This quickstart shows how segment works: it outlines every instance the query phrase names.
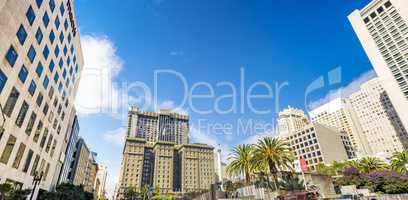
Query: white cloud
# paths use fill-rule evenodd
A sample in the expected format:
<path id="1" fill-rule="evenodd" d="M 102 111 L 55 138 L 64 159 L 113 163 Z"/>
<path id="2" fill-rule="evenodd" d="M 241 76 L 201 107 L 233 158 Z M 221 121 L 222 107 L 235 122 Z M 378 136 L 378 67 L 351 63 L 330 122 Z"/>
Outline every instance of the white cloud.
<path id="1" fill-rule="evenodd" d="M 365 82 L 376 77 L 376 73 L 372 70 L 371 70 L 362 74 L 356 79 L 355 79 L 350 83 L 347 86 L 343 87 L 333 90 L 329 91 L 326 95 L 326 96 L 315 101 L 309 103 L 309 108 L 313 109 L 318 107 L 331 101 L 337 98 L 344 98 L 348 97 L 353 93 L 359 90 L 360 89 L 360 85 Z"/>
<path id="2" fill-rule="evenodd" d="M 109 110 L 120 108 L 119 92 L 118 88 L 114 80 L 122 69 L 123 63 L 122 59 L 117 55 L 116 48 L 113 42 L 106 36 L 85 35 L 80 37 L 84 60 L 84 66 L 81 77 L 76 100 L 76 107 L 79 114 L 94 114 Z"/>
<path id="3" fill-rule="evenodd" d="M 180 51 L 172 51 L 168 54 L 171 56 L 180 56 L 184 55 L 184 52 Z"/>
<path id="4" fill-rule="evenodd" d="M 107 133 L 103 134 L 103 139 L 109 142 L 110 142 L 115 145 L 122 146 L 123 146 L 125 140 L 126 130 L 126 129 L 122 127 L 120 128 L 106 132 Z"/>
<path id="5" fill-rule="evenodd" d="M 161 109 L 167 109 L 172 111 L 173 112 L 179 113 L 182 114 L 188 114 L 188 110 L 185 109 L 181 107 L 175 105 L 175 102 L 170 100 L 166 100 L 162 102 L 157 106 L 158 107 L 154 109 L 156 110 Z"/>

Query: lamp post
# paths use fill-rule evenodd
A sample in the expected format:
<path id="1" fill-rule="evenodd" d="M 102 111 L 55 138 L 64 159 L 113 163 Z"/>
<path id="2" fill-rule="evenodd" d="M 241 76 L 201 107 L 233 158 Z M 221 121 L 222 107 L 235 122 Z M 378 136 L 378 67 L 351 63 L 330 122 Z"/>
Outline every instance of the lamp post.
<path id="1" fill-rule="evenodd" d="M 32 200 L 34 196 L 34 194 L 36 190 L 38 185 L 40 184 L 43 177 L 43 173 L 42 171 L 39 175 L 37 171 L 36 171 L 33 178 L 33 191 L 31 193 L 30 200 Z"/>

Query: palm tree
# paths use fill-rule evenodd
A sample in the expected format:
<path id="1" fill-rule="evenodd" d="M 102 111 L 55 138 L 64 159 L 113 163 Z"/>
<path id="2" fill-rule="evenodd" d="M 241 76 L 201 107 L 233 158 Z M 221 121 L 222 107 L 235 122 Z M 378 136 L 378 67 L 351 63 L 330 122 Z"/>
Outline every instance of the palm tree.
<path id="1" fill-rule="evenodd" d="M 366 158 L 362 158 L 359 162 L 360 167 L 359 170 L 363 173 L 371 173 L 369 172 L 384 170 L 388 168 L 388 165 L 383 161 L 377 158 L 373 157 L 364 157 Z"/>
<path id="2" fill-rule="evenodd" d="M 395 152 L 392 156 L 391 161 L 391 165 L 392 169 L 401 174 L 403 174 L 407 173 L 408 157 L 408 150 L 400 152 Z"/>
<path id="3" fill-rule="evenodd" d="M 329 166 L 331 167 L 333 171 L 335 176 L 337 176 L 343 172 L 345 167 L 346 167 L 346 163 L 344 162 L 333 161 L 331 165 Z"/>
<path id="4" fill-rule="evenodd" d="M 350 167 L 357 169 L 360 169 L 361 167 L 360 162 L 357 160 L 349 160 L 351 161 L 347 161 L 345 164 L 345 167 L 351 168 Z"/>
<path id="5" fill-rule="evenodd" d="M 278 188 L 278 178 L 277 174 L 279 170 L 285 168 L 292 169 L 292 163 L 294 159 L 294 156 L 289 144 L 284 140 L 277 138 L 266 137 L 264 138 L 257 141 L 259 142 L 255 145 L 254 152 L 254 164 L 258 166 L 266 166 L 273 178 L 275 188 Z"/>
<path id="6" fill-rule="evenodd" d="M 237 175 L 244 174 L 245 176 L 246 183 L 250 183 L 250 176 L 254 169 L 253 160 L 253 150 L 251 145 L 249 145 L 243 144 L 236 147 L 232 150 L 232 152 L 229 157 L 230 162 L 226 169 L 228 174 L 233 175 Z"/>

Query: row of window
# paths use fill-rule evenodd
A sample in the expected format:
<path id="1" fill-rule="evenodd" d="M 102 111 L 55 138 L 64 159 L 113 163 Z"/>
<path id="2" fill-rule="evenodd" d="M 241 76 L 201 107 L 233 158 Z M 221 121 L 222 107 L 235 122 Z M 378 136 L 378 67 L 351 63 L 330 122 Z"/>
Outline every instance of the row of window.
<path id="1" fill-rule="evenodd" d="M 16 154 L 13 162 L 12 165 L 13 168 L 18 169 L 22 166 L 21 170 L 23 171 L 21 172 L 27 173 L 32 163 L 32 165 L 30 175 L 34 176 L 37 171 L 41 171 L 44 172 L 43 179 L 44 180 L 46 180 L 50 166 L 48 162 L 45 168 L 45 163 L 46 163 L 44 159 L 43 158 L 39 166 L 40 157 L 37 153 L 33 163 L 34 150 L 28 149 L 24 143 L 20 143 L 20 145 L 18 146 Z M 5 146 L 3 151 L 0 157 L 0 162 L 6 165 L 7 165 L 9 161 L 14 148 L 16 147 L 17 138 L 15 136 L 11 135 L 10 135 Z M 23 165 L 20 164 L 22 164 L 23 156 L 26 150 L 27 148 L 27 154 Z"/>

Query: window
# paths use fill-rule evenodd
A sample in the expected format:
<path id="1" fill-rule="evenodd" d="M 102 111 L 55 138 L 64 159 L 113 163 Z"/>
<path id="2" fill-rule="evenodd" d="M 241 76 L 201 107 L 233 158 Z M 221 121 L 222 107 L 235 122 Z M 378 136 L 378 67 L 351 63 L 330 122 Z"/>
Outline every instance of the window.
<path id="1" fill-rule="evenodd" d="M 55 139 L 54 141 L 51 149 L 50 156 L 52 158 L 54 154 L 57 142 Z"/>
<path id="2" fill-rule="evenodd" d="M 49 6 L 52 12 L 54 11 L 56 4 L 55 6 L 55 1 L 54 0 L 50 0 L 49 2 Z"/>
<path id="3" fill-rule="evenodd" d="M 68 43 L 71 43 L 72 38 L 70 33 L 69 32 L 68 39 Z M 71 51 L 71 53 L 72 53 L 72 52 Z"/>
<path id="4" fill-rule="evenodd" d="M 32 80 L 30 85 L 28 89 L 29 92 L 31 96 L 33 96 L 35 92 L 36 88 L 37 87 L 35 82 L 33 81 L 35 80 Z"/>
<path id="5" fill-rule="evenodd" d="M 30 135 L 33 129 L 34 124 L 37 116 L 36 115 L 34 111 L 31 114 L 31 115 L 26 128 L 25 131 L 26 134 L 29 135 Z"/>
<path id="6" fill-rule="evenodd" d="M 42 4 L 43 0 L 36 0 L 37 7 L 40 8 Z"/>
<path id="7" fill-rule="evenodd" d="M 36 52 L 33 46 L 31 45 L 27 54 L 28 57 L 31 63 L 33 63 L 34 60 L 36 55 Z"/>
<path id="8" fill-rule="evenodd" d="M 55 65 L 53 60 L 52 59 L 49 65 L 49 68 L 50 72 L 53 72 Z"/>
<path id="9" fill-rule="evenodd" d="M 54 94 L 54 87 L 52 86 L 51 85 L 48 95 L 52 100 L 52 98 Z"/>
<path id="10" fill-rule="evenodd" d="M 49 38 L 52 45 L 55 39 L 55 35 L 53 31 L 52 29 L 49 35 Z"/>
<path id="11" fill-rule="evenodd" d="M 46 153 L 48 153 L 51 147 L 52 142 L 53 138 L 53 135 L 51 133 L 49 138 L 45 149 Z"/>
<path id="12" fill-rule="evenodd" d="M 12 113 L 16 103 L 20 94 L 17 90 L 14 86 L 7 100 L 3 110 L 4 110 L 4 114 L 9 117 L 10 117 Z"/>
<path id="13" fill-rule="evenodd" d="M 41 133 L 43 126 L 42 120 L 41 122 L 40 120 L 37 126 L 37 128 L 34 135 L 33 140 L 36 144 L 37 143 Z"/>
<path id="14" fill-rule="evenodd" d="M 62 45 L 64 39 L 64 35 L 62 31 L 59 36 L 59 39 Z"/>
<path id="15" fill-rule="evenodd" d="M 36 73 L 38 76 L 40 78 L 42 74 L 43 70 L 43 64 L 42 66 L 41 62 L 39 62 L 36 69 Z"/>
<path id="16" fill-rule="evenodd" d="M 43 95 L 40 93 L 39 93 L 36 100 L 36 105 L 37 103 L 38 107 L 42 107 L 41 106 L 43 99 Z"/>
<path id="17" fill-rule="evenodd" d="M 44 116 L 45 115 L 47 115 L 49 107 L 47 103 L 46 103 L 43 109 Z"/>
<path id="18" fill-rule="evenodd" d="M 40 158 L 39 154 L 38 156 L 37 154 L 33 164 L 30 175 L 33 176 L 35 175 L 38 165 Z"/>
<path id="19" fill-rule="evenodd" d="M 23 103 L 19 112 L 16 119 L 15 124 L 19 127 L 21 127 L 25 119 L 25 117 L 28 111 L 29 106 L 24 100 Z"/>
<path id="20" fill-rule="evenodd" d="M 43 85 L 46 90 L 47 88 L 49 83 L 49 79 L 46 75 L 43 82 Z"/>
<path id="21" fill-rule="evenodd" d="M 48 175 L 49 169 L 50 169 L 50 165 L 51 164 L 47 163 L 44 173 L 43 177 L 43 181 L 45 181 Z"/>
<path id="22" fill-rule="evenodd" d="M 33 151 L 30 149 L 27 155 L 24 166 L 22 171 L 25 173 L 27 172 L 31 163 L 31 162 L 33 155 Z"/>
<path id="23" fill-rule="evenodd" d="M 60 25 L 60 21 L 58 15 L 57 15 L 54 23 L 58 31 Z"/>
<path id="24" fill-rule="evenodd" d="M 26 145 L 22 143 L 20 143 L 20 145 L 17 151 L 17 152 L 16 156 L 12 165 L 13 168 L 18 169 L 19 166 L 23 155 L 26 147 Z"/>
<path id="25" fill-rule="evenodd" d="M 36 39 L 38 44 L 40 45 L 42 41 L 43 37 L 43 34 L 40 27 L 37 29 L 36 35 L 35 33 L 35 37 Z"/>
<path id="26" fill-rule="evenodd" d="M 64 27 L 66 31 L 68 27 L 68 23 L 67 19 L 65 19 L 64 23 Z"/>
<path id="27" fill-rule="evenodd" d="M 13 46 L 10 46 L 10 47 L 6 54 L 6 58 L 9 64 L 13 67 L 18 57 L 18 55 Z"/>
<path id="28" fill-rule="evenodd" d="M 35 15 L 35 14 L 31 5 L 30 5 L 26 13 L 26 17 L 30 25 L 32 25 L 34 21 L 36 16 Z"/>
<path id="29" fill-rule="evenodd" d="M 8 78 L 7 77 L 1 69 L 0 70 L 0 95 L 1 93 L 4 88 Z"/>
<path id="30" fill-rule="evenodd" d="M 14 146 L 16 142 L 16 137 L 15 137 L 12 135 L 10 135 L 7 142 L 5 147 L 0 158 L 0 162 L 6 165 L 7 165 L 8 162 L 11 154 L 13 150 Z"/>
<path id="31" fill-rule="evenodd" d="M 20 70 L 18 76 L 21 82 L 24 83 L 25 83 L 26 80 L 28 75 L 28 71 L 24 65 L 23 65 Z"/>
<path id="32" fill-rule="evenodd" d="M 42 19 L 44 26 L 47 27 L 49 23 L 49 17 L 47 12 L 45 12 Z"/>
<path id="33" fill-rule="evenodd" d="M 67 53 L 67 47 L 65 45 L 63 50 L 64 54 L 65 56 Z"/>
<path id="34" fill-rule="evenodd" d="M 59 54 L 60 49 L 59 51 L 59 47 L 57 44 L 54 50 L 54 54 L 57 58 Z"/>
<path id="35" fill-rule="evenodd" d="M 27 37 L 27 32 L 25 30 L 23 25 L 20 25 L 19 30 L 18 28 L 17 34 L 16 34 L 19 41 L 21 45 L 24 45 L 24 43 Z"/>
<path id="36" fill-rule="evenodd" d="M 392 5 L 390 1 L 388 1 L 383 5 L 387 8 L 388 8 Z"/>
<path id="37" fill-rule="evenodd" d="M 59 68 L 61 69 L 63 67 L 64 63 L 62 59 L 63 58 L 60 58 L 59 63 Z"/>
<path id="38" fill-rule="evenodd" d="M 57 72 L 56 72 L 54 76 L 54 82 L 57 83 L 59 79 L 59 76 Z"/>
<path id="39" fill-rule="evenodd" d="M 49 53 L 49 49 L 47 45 L 46 44 L 43 50 L 43 55 L 46 61 L 48 59 Z"/>
<path id="40" fill-rule="evenodd" d="M 65 8 L 63 3 L 61 3 L 60 8 L 61 15 L 62 17 L 65 11 Z"/>
<path id="41" fill-rule="evenodd" d="M 49 132 L 48 128 L 45 128 L 44 131 L 40 144 L 40 147 L 43 148 L 45 144 L 46 138 L 47 140 L 48 132 Z"/>

